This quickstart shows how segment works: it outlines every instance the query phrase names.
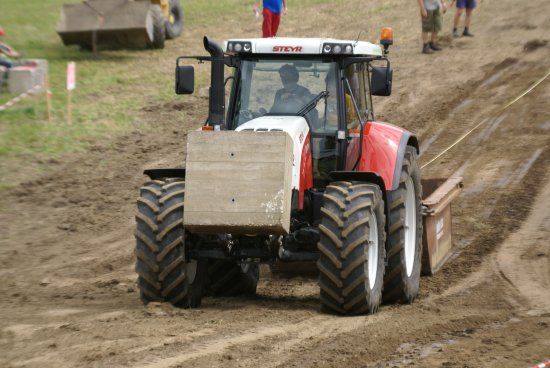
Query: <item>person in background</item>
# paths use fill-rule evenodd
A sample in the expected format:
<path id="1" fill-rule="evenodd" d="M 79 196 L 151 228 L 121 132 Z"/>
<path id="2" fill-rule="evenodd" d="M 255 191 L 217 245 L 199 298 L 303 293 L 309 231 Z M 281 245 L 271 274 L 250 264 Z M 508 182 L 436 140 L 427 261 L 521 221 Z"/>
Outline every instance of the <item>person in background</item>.
<path id="1" fill-rule="evenodd" d="M 442 30 L 442 19 L 441 12 L 445 13 L 447 8 L 444 0 L 417 0 L 421 11 L 422 23 L 422 38 L 423 44 L 422 53 L 427 54 L 431 54 L 435 51 L 439 51 L 443 49 L 437 44 L 437 34 Z"/>
<path id="2" fill-rule="evenodd" d="M 262 10 L 263 18 L 262 33 L 264 38 L 276 37 L 277 33 L 280 22 L 281 13 L 286 15 L 287 11 L 287 0 L 263 0 L 263 12 Z M 256 14 L 259 14 L 259 0 L 256 0 L 253 9 Z"/>
<path id="3" fill-rule="evenodd" d="M 460 22 L 460 19 L 465 9 L 465 27 L 462 36 L 471 37 L 475 36 L 469 30 L 471 22 L 472 14 L 477 5 L 475 0 L 452 0 L 450 7 L 454 6 L 455 1 L 457 7 L 454 19 L 453 37 L 457 38 L 461 36 L 458 31 L 458 26 Z"/>
<path id="4" fill-rule="evenodd" d="M 14 62 L 9 58 L 19 58 L 20 54 L 11 47 L 8 45 L 0 41 L 0 66 L 2 66 L 6 68 L 10 68 L 14 66 Z M 0 37 L 1 37 L 5 36 L 5 32 L 3 28 L 1 26 L 0 29 Z"/>

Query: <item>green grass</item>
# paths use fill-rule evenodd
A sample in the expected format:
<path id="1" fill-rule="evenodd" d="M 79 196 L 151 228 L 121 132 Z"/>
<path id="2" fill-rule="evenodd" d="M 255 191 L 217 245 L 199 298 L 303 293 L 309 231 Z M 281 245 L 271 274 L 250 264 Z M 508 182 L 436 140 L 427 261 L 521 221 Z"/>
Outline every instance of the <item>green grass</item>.
<path id="1" fill-rule="evenodd" d="M 80 1 L 70 0 L 1 0 L 0 23 L 8 34 L 2 40 L 18 50 L 27 58 L 41 58 L 49 60 L 49 77 L 52 96 L 52 122 L 48 124 L 45 98 L 43 94 L 26 99 L 7 111 L 0 112 L 0 160 L 5 161 L 22 155 L 37 154 L 56 154 L 81 150 L 96 140 L 110 137 L 114 134 L 132 129 L 142 106 L 160 104 L 173 100 L 173 74 L 169 67 L 159 71 L 156 64 L 159 60 L 173 62 L 173 56 L 162 50 L 133 50 L 103 51 L 95 59 L 89 52 L 80 50 L 76 47 L 65 47 L 56 33 L 55 29 L 63 3 Z M 252 1 L 232 0 L 182 0 L 185 13 L 185 32 L 191 30 L 223 23 L 225 19 L 236 19 L 251 11 Z M 77 87 L 73 95 L 73 125 L 66 125 L 66 110 L 65 71 L 68 61 L 77 61 Z M 291 9 L 329 2 L 329 0 L 301 0 L 290 3 Z M 208 77 L 197 78 L 197 89 L 208 83 Z M 4 93 L 0 97 L 1 104 L 14 96 Z"/>

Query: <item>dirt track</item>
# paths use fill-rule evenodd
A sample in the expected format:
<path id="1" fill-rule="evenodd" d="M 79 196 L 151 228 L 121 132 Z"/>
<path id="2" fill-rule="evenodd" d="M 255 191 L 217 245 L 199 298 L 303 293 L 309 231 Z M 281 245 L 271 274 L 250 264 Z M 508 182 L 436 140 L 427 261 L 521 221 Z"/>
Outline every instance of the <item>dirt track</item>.
<path id="1" fill-rule="evenodd" d="M 403 8 L 402 0 L 389 0 L 382 6 L 369 5 L 362 16 L 350 15 L 347 31 L 331 19 L 322 35 L 354 38 L 367 17 L 370 29 L 389 22 L 395 27 L 397 44 L 392 51 L 395 73 L 395 93 L 391 98 L 377 101 L 378 118 L 412 129 L 421 136 L 424 163 L 482 119 L 488 122 L 448 155 L 425 170 L 424 177 L 464 175 L 465 190 L 454 208 L 454 240 L 458 250 L 455 258 L 435 277 L 422 279 L 420 300 L 409 306 L 385 306 L 374 316 L 342 318 L 320 314 L 317 283 L 311 278 L 279 279 L 264 275 L 256 299 L 205 299 L 201 310 L 179 310 L 166 305 L 153 304 L 145 307 L 140 303 L 135 284 L 132 231 L 135 199 L 143 168 L 181 164 L 186 131 L 199 125 L 205 116 L 206 100 L 200 96 L 181 99 L 167 106 L 147 106 L 136 119 L 147 128 L 113 141 L 99 144 L 85 154 L 71 155 L 48 164 L 48 175 L 25 182 L 0 198 L 2 233 L 0 241 L 0 310 L 0 366 L 33 366 L 38 367 L 83 366 L 210 367 L 347 366 L 399 366 L 404 365 L 462 367 L 496 366 L 525 367 L 550 358 L 550 176 L 550 83 L 549 79 L 503 114 L 495 115 L 496 110 L 550 71 L 550 47 L 544 43 L 550 36 L 550 2 L 537 0 L 521 5 L 511 0 L 485 0 L 477 15 L 474 40 L 443 38 L 447 49 L 433 57 L 420 55 L 416 34 L 406 30 L 419 28 L 414 1 Z M 336 5 L 325 5 L 311 18 L 311 9 L 288 17 L 283 25 L 285 35 L 315 36 L 318 20 L 335 13 Z M 219 39 L 240 34 L 227 34 L 213 27 L 189 32 L 166 50 L 166 65 L 171 65 L 182 44 L 189 45 L 197 53 L 200 34 L 206 32 Z M 355 14 L 360 0 L 347 1 L 344 13 Z M 185 124 L 173 119 L 176 110 L 188 111 Z M 377 33 L 373 28 L 366 34 L 373 40 Z M 255 34 L 252 25 L 241 33 Z M 237 28 L 239 19 L 229 26 Z"/>

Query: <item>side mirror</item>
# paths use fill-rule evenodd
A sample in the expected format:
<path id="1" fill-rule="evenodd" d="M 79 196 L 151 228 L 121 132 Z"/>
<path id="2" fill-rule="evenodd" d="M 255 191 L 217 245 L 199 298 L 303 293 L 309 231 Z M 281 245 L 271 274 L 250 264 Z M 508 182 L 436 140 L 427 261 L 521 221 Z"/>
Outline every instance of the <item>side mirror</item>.
<path id="1" fill-rule="evenodd" d="M 194 91 L 194 66 L 177 66 L 175 75 L 176 79 L 175 87 L 175 91 L 177 95 L 192 94 Z"/>
<path id="2" fill-rule="evenodd" d="M 371 89 L 372 95 L 379 96 L 390 96 L 392 91 L 392 80 L 393 72 L 390 66 L 385 67 L 372 67 L 371 82 Z"/>

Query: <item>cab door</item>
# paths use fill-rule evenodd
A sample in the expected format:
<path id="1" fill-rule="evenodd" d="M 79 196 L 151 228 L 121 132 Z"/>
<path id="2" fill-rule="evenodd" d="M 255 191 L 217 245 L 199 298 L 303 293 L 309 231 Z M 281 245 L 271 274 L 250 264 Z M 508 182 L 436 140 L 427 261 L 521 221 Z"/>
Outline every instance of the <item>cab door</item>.
<path id="1" fill-rule="evenodd" d="M 354 63 L 347 66 L 344 71 L 344 96 L 346 127 L 346 137 L 347 143 L 345 169 L 347 171 L 352 171 L 356 169 L 361 151 L 361 129 L 372 116 L 369 76 L 368 71 L 368 65 L 365 61 L 360 63 Z"/>

